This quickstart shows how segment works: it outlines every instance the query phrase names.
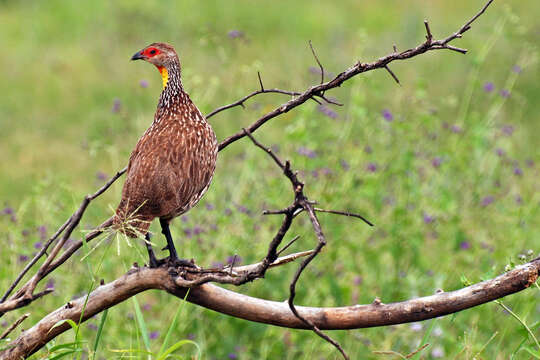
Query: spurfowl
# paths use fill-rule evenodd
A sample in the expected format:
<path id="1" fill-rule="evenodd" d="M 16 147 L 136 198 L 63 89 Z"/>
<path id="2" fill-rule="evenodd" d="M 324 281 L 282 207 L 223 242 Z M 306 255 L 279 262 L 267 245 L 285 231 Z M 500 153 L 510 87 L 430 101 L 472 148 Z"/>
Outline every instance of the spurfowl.
<path id="1" fill-rule="evenodd" d="M 143 234 L 149 255 L 149 266 L 156 267 L 160 263 L 156 258 L 152 249 L 148 229 L 152 220 L 159 217 L 162 232 L 166 237 L 170 260 L 185 265 L 191 265 L 187 261 L 178 259 L 168 224 L 172 219 L 184 213 L 197 204 L 208 188 L 213 177 L 218 149 L 216 137 L 212 128 L 184 90 L 181 81 L 181 69 L 178 57 L 173 47 L 164 43 L 153 43 L 132 56 L 132 60 L 144 60 L 155 65 L 161 74 L 163 81 L 163 88 L 152 124 L 140 138 L 130 157 L 120 203 L 117 209 L 114 221 L 116 228 L 131 237 Z"/>

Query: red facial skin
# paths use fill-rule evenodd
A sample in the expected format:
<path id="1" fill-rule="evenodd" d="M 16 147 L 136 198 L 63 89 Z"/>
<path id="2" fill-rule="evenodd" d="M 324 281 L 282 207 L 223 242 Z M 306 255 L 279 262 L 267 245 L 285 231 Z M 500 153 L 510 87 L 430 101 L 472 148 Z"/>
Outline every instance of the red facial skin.
<path id="1" fill-rule="evenodd" d="M 161 53 L 159 49 L 153 47 L 149 47 L 143 51 L 143 55 L 148 58 L 154 57 L 155 56 Z"/>

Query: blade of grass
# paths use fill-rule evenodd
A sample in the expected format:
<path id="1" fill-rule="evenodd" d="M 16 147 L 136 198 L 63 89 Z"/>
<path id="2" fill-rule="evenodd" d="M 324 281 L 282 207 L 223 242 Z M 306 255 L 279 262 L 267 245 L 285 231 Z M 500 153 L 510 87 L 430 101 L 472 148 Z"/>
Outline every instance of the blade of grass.
<path id="1" fill-rule="evenodd" d="M 191 340 L 185 339 L 180 341 L 179 341 L 167 349 L 161 356 L 156 359 L 159 360 L 164 360 L 173 352 L 177 350 L 181 347 L 187 344 L 189 344 L 194 345 L 197 349 L 197 354 L 198 352 L 197 358 L 199 358 L 200 360 L 201 354 L 201 350 L 198 344 Z"/>
<path id="2" fill-rule="evenodd" d="M 429 339 L 432 332 L 437 321 L 437 319 L 432 319 L 429 327 L 424 335 L 420 344 L 420 348 L 426 344 Z M 414 360 L 418 360 L 420 359 L 421 351 L 419 351 L 415 354 L 410 359 Z"/>
<path id="3" fill-rule="evenodd" d="M 538 340 L 532 331 L 522 319 L 509 308 L 501 301 L 497 300 L 493 301 L 498 304 L 518 321 L 522 324 L 522 325 L 527 331 L 532 338 L 535 343 L 537 348 L 540 350 L 540 344 Z"/>
<path id="4" fill-rule="evenodd" d="M 132 299 L 134 306 L 136 318 L 137 323 L 141 333 L 141 336 L 143 340 L 145 347 L 148 352 L 150 352 L 150 342 L 146 324 L 143 316 L 138 302 L 136 297 L 135 295 Z"/>
<path id="5" fill-rule="evenodd" d="M 47 360 L 55 360 L 60 359 L 68 355 L 75 353 L 82 353 L 82 349 L 80 347 L 79 349 L 69 350 L 51 357 L 47 357 Z"/>
<path id="6" fill-rule="evenodd" d="M 93 359 L 95 359 L 98 347 L 101 337 L 102 332 L 108 313 L 108 309 L 105 309 L 101 317 L 101 319 L 97 332 L 96 338 L 94 343 L 92 360 Z"/>
<path id="7" fill-rule="evenodd" d="M 176 327 L 177 325 L 178 319 L 181 313 L 187 298 L 190 289 L 189 288 L 183 300 L 179 305 L 175 315 L 167 332 L 164 340 L 158 354 L 158 357 L 161 357 L 165 351 L 167 347 L 169 340 L 172 335 L 172 333 Z"/>

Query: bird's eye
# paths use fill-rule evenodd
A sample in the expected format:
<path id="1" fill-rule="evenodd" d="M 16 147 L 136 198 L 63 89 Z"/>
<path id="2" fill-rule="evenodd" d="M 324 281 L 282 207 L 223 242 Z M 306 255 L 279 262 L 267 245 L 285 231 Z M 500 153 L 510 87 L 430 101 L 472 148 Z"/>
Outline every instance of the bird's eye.
<path id="1" fill-rule="evenodd" d="M 150 54 L 155 55 L 156 54 L 156 50 L 155 49 L 151 49 L 153 50 L 150 50 Z"/>

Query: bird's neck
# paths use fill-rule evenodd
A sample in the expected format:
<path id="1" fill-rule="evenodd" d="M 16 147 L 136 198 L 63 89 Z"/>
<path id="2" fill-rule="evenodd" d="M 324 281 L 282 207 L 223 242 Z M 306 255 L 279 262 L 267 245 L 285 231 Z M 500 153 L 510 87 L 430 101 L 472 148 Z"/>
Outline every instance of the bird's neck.
<path id="1" fill-rule="evenodd" d="M 181 73 L 179 61 L 177 60 L 165 66 L 159 66 L 157 67 L 162 77 L 163 85 L 163 89 L 159 101 L 158 108 L 170 108 L 173 104 L 184 101 L 183 98 L 188 96 L 184 91 L 181 81 Z"/>

